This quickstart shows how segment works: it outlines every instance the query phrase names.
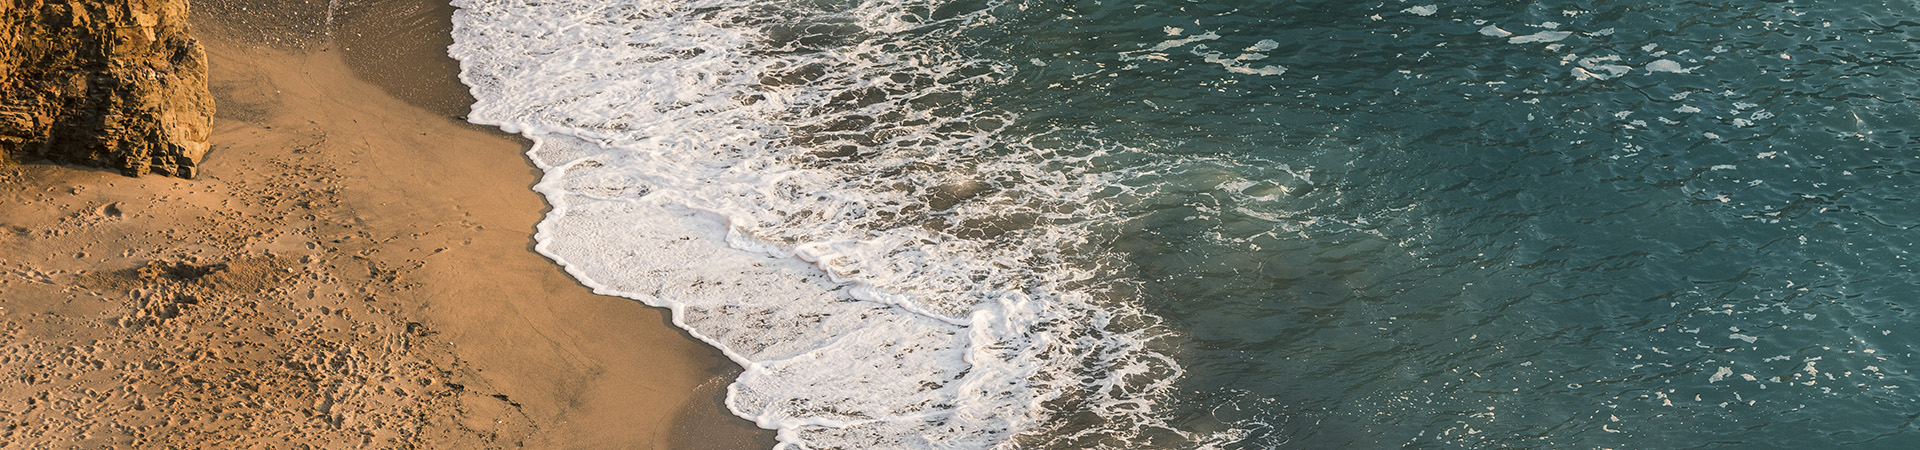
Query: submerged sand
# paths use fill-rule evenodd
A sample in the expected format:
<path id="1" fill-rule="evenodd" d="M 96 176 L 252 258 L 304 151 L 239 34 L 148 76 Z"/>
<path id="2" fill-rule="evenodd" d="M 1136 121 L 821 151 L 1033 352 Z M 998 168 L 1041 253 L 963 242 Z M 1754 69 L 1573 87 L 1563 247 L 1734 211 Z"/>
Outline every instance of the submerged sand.
<path id="1" fill-rule="evenodd" d="M 724 412 L 717 396 L 737 368 L 666 322 L 665 312 L 622 299 L 593 295 L 532 249 L 531 233 L 546 205 L 529 187 L 539 175 L 523 158 L 524 141 L 457 120 L 467 98 L 454 88 L 442 38 L 449 8 L 430 0 L 351 2 L 330 31 L 287 25 L 289 16 L 312 24 L 312 5 L 212 0 L 196 4 L 197 31 L 212 60 L 212 86 L 220 107 L 211 152 L 198 179 L 132 178 L 97 170 L 41 164 L 0 169 L 0 448 L 134 447 L 139 448 L 769 448 L 771 436 Z M 380 50 L 372 54 L 348 51 L 342 42 Z"/>

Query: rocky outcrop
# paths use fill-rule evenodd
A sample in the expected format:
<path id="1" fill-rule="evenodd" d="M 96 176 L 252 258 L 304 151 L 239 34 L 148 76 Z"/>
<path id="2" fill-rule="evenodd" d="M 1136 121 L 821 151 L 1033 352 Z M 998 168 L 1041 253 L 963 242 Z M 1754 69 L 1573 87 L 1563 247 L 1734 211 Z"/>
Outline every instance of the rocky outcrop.
<path id="1" fill-rule="evenodd" d="M 133 177 L 149 173 L 192 178 L 197 164 L 207 152 L 214 105 L 206 83 L 207 59 L 201 47 L 188 33 L 188 0 L 0 0 L 0 164 L 8 155 L 17 160 L 42 159 L 114 169 Z"/>

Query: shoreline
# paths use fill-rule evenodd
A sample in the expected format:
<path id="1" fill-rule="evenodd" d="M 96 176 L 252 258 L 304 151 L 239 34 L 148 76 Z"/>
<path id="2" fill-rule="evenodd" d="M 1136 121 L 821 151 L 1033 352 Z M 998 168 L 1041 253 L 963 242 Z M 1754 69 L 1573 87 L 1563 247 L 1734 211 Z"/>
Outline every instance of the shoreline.
<path id="1" fill-rule="evenodd" d="M 771 434 L 725 412 L 716 396 L 739 368 L 670 324 L 665 311 L 625 299 L 595 295 L 532 249 L 531 235 L 547 204 L 529 188 L 540 176 L 525 158 L 525 140 L 446 115 L 445 64 L 403 64 L 432 60 L 433 42 L 392 36 L 372 65 L 395 70 L 390 80 L 443 82 L 414 96 L 369 74 L 321 30 L 248 26 L 313 13 L 255 1 L 213 1 L 194 10 L 195 33 L 207 48 L 218 107 L 211 151 L 197 180 L 124 177 L 100 170 L 30 163 L 0 170 L 0 296 L 8 299 L 0 314 L 1 359 L 48 362 L 37 368 L 0 365 L 0 421 L 24 425 L 7 440 L 50 445 L 305 445 L 328 449 L 410 444 L 428 448 L 771 448 Z M 336 23 L 343 34 L 381 17 L 413 21 L 409 32 L 430 32 L 435 17 L 380 12 L 452 13 L 428 0 L 374 2 L 385 9 Z"/>

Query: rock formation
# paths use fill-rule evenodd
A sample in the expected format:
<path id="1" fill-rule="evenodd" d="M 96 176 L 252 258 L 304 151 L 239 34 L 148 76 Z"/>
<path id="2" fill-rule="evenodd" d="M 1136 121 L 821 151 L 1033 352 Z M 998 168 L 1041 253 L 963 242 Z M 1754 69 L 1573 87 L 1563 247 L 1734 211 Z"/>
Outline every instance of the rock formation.
<path id="1" fill-rule="evenodd" d="M 109 168 L 134 177 L 150 173 L 191 178 L 199 161 L 206 154 L 214 106 L 207 87 L 205 52 L 188 33 L 188 0 L 0 0 L 0 162 L 39 159 Z"/>

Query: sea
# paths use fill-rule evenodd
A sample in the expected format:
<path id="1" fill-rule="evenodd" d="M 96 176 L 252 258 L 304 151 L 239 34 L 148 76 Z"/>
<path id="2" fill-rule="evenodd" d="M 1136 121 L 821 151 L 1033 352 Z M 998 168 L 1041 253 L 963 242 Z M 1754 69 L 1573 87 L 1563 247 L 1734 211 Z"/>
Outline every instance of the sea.
<path id="1" fill-rule="evenodd" d="M 1920 4 L 1912 1 L 710 0 L 455 0 L 453 55 L 476 101 L 468 120 L 528 136 L 551 210 L 538 228 L 537 248 L 594 290 L 670 309 L 674 322 L 745 368 L 727 389 L 727 409 L 777 434 L 780 449 L 1920 449 L 1919 341 L 1920 157 Z"/>

